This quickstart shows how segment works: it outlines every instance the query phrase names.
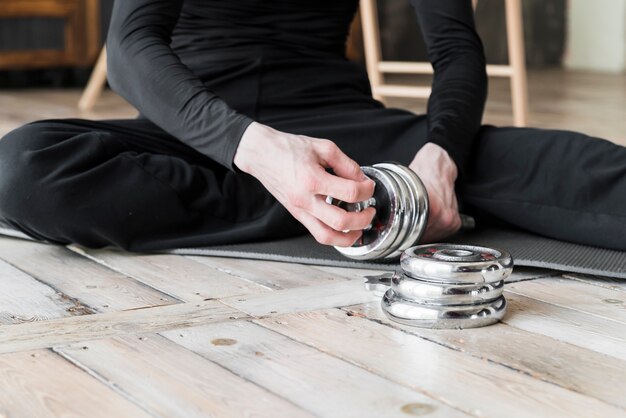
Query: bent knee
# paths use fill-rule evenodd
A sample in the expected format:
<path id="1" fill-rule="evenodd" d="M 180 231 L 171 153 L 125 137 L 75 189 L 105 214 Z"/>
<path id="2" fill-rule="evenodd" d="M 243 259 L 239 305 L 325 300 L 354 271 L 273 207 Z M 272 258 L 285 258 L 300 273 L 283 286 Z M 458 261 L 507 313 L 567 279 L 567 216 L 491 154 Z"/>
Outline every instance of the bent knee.
<path id="1" fill-rule="evenodd" d="M 47 132 L 48 123 L 40 122 L 35 122 L 23 126 L 8 133 L 0 140 L 0 216 L 9 219 L 14 219 L 24 212 L 24 206 L 33 204 L 29 200 L 32 187 L 40 180 L 45 167 L 40 167 L 39 163 L 34 163 L 30 157 L 31 152 L 44 147 L 50 142 L 50 136 Z"/>

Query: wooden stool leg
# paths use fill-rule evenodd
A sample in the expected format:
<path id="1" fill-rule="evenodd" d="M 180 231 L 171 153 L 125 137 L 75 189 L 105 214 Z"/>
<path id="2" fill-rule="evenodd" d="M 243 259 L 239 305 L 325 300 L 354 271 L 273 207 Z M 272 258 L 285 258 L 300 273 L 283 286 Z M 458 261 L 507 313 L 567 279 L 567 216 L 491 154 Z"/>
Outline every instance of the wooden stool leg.
<path id="1" fill-rule="evenodd" d="M 362 21 L 363 39 L 365 53 L 366 65 L 368 74 L 374 97 L 378 100 L 382 100 L 382 98 L 377 92 L 378 88 L 383 84 L 383 75 L 379 68 L 379 63 L 382 61 L 381 52 L 379 26 L 376 3 L 376 0 L 361 0 L 360 5 L 360 12 Z"/>
<path id="2" fill-rule="evenodd" d="M 522 9 L 521 0 L 505 0 L 506 18 L 507 36 L 509 60 L 509 64 L 512 68 L 511 85 L 511 89 L 514 125 L 522 127 L 527 125 L 528 117 L 528 102 L 527 81 L 523 27 Z"/>
<path id="3" fill-rule="evenodd" d="M 104 87 L 106 82 L 107 75 L 106 60 L 106 50 L 104 47 L 101 52 L 85 89 L 78 103 L 78 108 L 82 111 L 88 111 L 92 110 Z"/>

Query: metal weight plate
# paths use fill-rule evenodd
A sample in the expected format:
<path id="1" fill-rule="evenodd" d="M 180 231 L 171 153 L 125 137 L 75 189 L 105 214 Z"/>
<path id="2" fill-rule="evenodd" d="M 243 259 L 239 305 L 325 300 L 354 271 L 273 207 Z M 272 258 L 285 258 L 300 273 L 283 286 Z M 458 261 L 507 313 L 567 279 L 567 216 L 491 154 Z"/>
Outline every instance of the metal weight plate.
<path id="1" fill-rule="evenodd" d="M 390 286 L 400 298 L 420 303 L 439 305 L 450 305 L 473 304 L 490 302 L 502 296 L 504 285 L 504 280 L 492 283 L 464 284 L 436 283 L 413 278 L 399 272 L 395 272 L 390 281 Z"/>
<path id="2" fill-rule="evenodd" d="M 350 247 L 344 247 L 334 246 L 338 251 L 347 257 L 358 260 L 366 260 L 378 258 L 388 251 L 390 246 L 395 240 L 400 232 L 402 216 L 399 212 L 401 194 L 398 184 L 392 176 L 384 170 L 372 167 L 366 166 L 361 168 L 365 175 L 375 182 L 374 198 L 375 200 L 376 214 L 369 229 L 363 231 L 361 238 Z M 342 207 L 343 203 L 339 202 L 338 206 Z"/>
<path id="3" fill-rule="evenodd" d="M 399 232 L 395 239 L 389 243 L 388 249 L 379 255 L 380 258 L 388 258 L 396 253 L 396 249 L 402 245 L 410 231 L 412 221 L 414 217 L 414 205 L 411 199 L 411 193 L 405 180 L 403 180 L 402 176 L 392 171 L 379 167 L 373 166 L 381 169 L 393 178 L 398 188 L 398 206 L 396 210 L 396 213 L 399 218 Z"/>
<path id="4" fill-rule="evenodd" d="M 406 232 L 402 242 L 398 243 L 395 249 L 387 258 L 395 258 L 401 255 L 403 251 L 419 242 L 426 228 L 429 210 L 429 203 L 427 191 L 417 174 L 409 168 L 399 164 L 393 163 L 380 163 L 373 166 L 377 168 L 382 168 L 397 174 L 404 182 L 409 193 L 407 198 L 411 201 L 408 206 L 408 210 L 410 215 L 410 221 L 404 225 Z"/>
<path id="5" fill-rule="evenodd" d="M 400 298 L 393 289 L 389 289 L 384 295 L 381 302 L 381 307 L 386 316 L 392 320 L 406 325 L 426 328 L 449 329 L 460 329 L 480 327 L 490 325 L 499 321 L 505 316 L 507 304 L 505 298 L 502 296 L 493 301 L 478 304 L 458 305 L 444 305 L 422 304 Z"/>
<path id="6" fill-rule="evenodd" d="M 400 262 L 402 269 L 406 275 L 426 281 L 444 283 L 468 283 L 472 284 L 493 283 L 504 280 L 512 273 L 513 261 L 510 255 L 505 251 L 484 247 L 466 245 L 444 244 L 428 244 L 409 248 L 402 254 Z"/>

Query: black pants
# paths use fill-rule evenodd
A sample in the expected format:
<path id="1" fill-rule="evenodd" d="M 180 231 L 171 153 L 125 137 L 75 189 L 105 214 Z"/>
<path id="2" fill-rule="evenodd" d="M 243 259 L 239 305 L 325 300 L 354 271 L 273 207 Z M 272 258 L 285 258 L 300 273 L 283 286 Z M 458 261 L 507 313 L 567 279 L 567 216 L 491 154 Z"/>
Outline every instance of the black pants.
<path id="1" fill-rule="evenodd" d="M 305 229 L 251 176 L 230 172 L 207 157 L 186 146 L 145 119 L 115 121 L 49 120 L 28 124 L 8 134 L 0 143 L 0 218 L 33 237 L 59 243 L 77 243 L 89 247 L 114 246 L 133 251 L 145 251 L 273 238 L 305 233 Z M 458 196 L 464 212 L 477 216 L 479 225 L 494 221 L 503 221 L 546 236 L 581 243 L 626 250 L 626 156 L 626 148 L 574 132 L 485 126 L 478 134 L 471 165 L 458 186 Z M 377 107 L 299 117 L 267 117 L 260 121 L 282 131 L 333 140 L 350 156 L 363 165 L 390 160 L 408 164 L 426 140 L 426 118 L 402 110 Z"/>

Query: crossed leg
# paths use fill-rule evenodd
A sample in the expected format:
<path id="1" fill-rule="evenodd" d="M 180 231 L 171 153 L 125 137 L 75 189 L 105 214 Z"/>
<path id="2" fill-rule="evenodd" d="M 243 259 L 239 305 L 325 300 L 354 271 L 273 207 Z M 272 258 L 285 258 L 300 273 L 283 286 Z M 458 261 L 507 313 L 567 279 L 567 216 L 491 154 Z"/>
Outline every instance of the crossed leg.
<path id="1" fill-rule="evenodd" d="M 304 228 L 250 175 L 229 171 L 166 133 L 146 119 L 116 121 L 52 120 L 28 124 L 8 134 L 0 143 L 0 218 L 33 237 L 63 244 L 72 242 L 91 247 L 113 246 L 132 251 L 145 251 L 276 238 L 305 233 Z M 477 135 L 472 162 L 458 185 L 459 200 L 464 210 L 479 217 L 479 223 L 500 220 L 543 235 L 570 241 L 626 250 L 626 245 L 621 238 L 626 232 L 626 149 L 603 140 L 572 132 L 534 129 L 485 127 Z M 279 130 L 334 140 L 343 151 L 362 165 L 391 160 L 408 164 L 427 139 L 426 119 L 404 111 L 378 108 L 299 119 L 286 118 L 261 121 Z"/>
<path id="2" fill-rule="evenodd" d="M 36 238 L 64 244 L 72 242 L 91 247 L 114 246 L 133 251 L 142 251 L 257 239 L 259 234 L 290 227 L 285 224 L 286 213 L 252 176 L 231 172 L 167 134 L 148 121 L 139 119 L 118 121 L 54 120 L 31 123 L 13 131 L 0 141 L 0 216 L 11 225 Z"/>

